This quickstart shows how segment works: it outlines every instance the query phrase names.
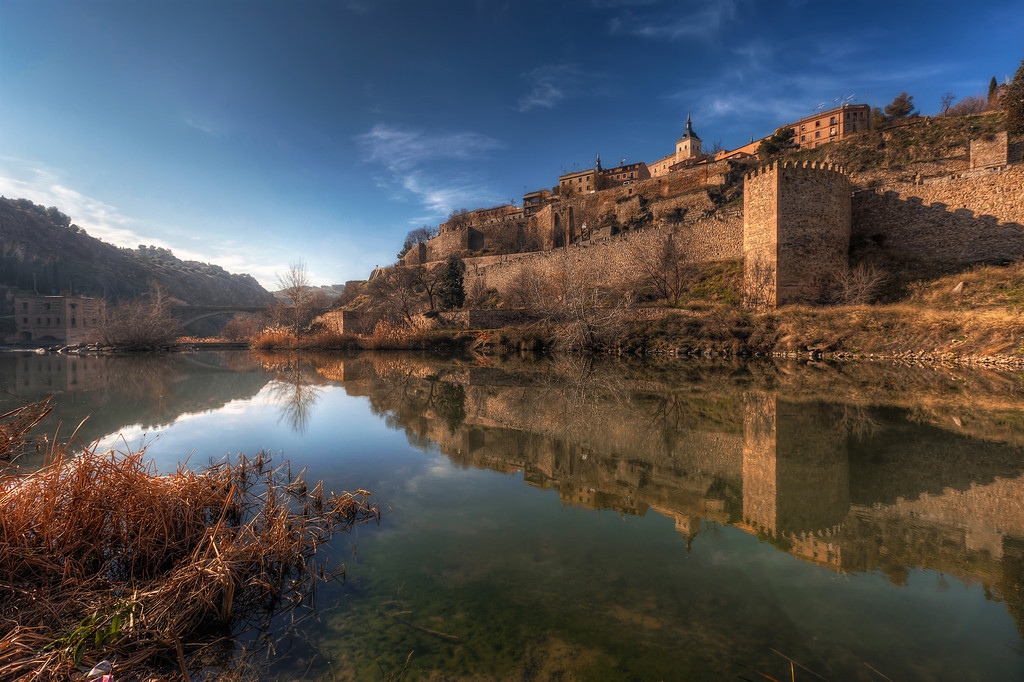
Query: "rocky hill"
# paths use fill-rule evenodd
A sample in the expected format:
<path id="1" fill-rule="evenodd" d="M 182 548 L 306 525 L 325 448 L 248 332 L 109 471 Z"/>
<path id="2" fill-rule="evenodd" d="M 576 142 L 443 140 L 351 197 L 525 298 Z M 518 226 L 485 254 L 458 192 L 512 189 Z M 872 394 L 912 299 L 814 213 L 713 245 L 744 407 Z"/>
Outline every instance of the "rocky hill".
<path id="1" fill-rule="evenodd" d="M 103 296 L 111 300 L 135 298 L 158 284 L 165 294 L 186 304 L 258 306 L 273 302 L 270 294 L 249 274 L 230 274 L 218 265 L 180 260 L 165 248 L 140 246 L 136 249 L 119 248 L 88 235 L 55 207 L 45 208 L 25 199 L 0 198 L 0 294 L 0 315 L 8 313 L 15 291 L 37 291 L 43 295 L 70 291 L 76 294 Z"/>

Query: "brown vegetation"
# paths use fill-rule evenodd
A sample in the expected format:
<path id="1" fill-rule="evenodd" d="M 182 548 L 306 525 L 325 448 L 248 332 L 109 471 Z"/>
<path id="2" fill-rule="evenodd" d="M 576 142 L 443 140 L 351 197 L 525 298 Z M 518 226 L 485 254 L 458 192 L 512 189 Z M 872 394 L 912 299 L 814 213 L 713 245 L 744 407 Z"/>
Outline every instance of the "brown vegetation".
<path id="1" fill-rule="evenodd" d="M 79 665 L 91 667 L 101 660 L 115 660 L 114 673 L 119 680 L 149 674 L 190 677 L 189 672 L 211 664 L 230 663 L 232 636 L 264 632 L 272 617 L 312 599 L 317 581 L 344 577 L 343 565 L 330 572 L 311 561 L 319 544 L 358 523 L 380 518 L 366 491 L 336 495 L 324 491 L 321 483 L 308 488 L 302 474 L 293 477 L 286 463 L 274 469 L 266 455 L 220 462 L 196 473 L 182 468 L 170 475 L 160 475 L 140 452 L 126 454 L 88 450 L 78 455 L 58 449 L 41 471 L 9 474 L 0 479 L 0 579 L 3 620 L 0 629 L 0 679 L 70 680 Z"/>

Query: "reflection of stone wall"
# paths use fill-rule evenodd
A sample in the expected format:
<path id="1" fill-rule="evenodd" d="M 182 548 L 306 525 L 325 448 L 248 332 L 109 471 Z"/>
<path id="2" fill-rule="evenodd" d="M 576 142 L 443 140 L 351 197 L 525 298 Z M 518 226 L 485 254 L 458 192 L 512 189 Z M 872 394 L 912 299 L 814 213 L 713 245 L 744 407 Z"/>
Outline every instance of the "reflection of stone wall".
<path id="1" fill-rule="evenodd" d="M 744 397 L 745 413 L 743 479 L 743 513 L 745 521 L 757 528 L 774 535 L 821 531 L 841 524 L 849 509 L 849 476 L 844 433 L 835 428 L 834 416 L 821 407 L 784 401 L 770 395 L 748 394 Z"/>
<path id="2" fill-rule="evenodd" d="M 49 355 L 32 355 L 18 355 L 15 364 L 15 385 L 4 388 L 17 394 L 33 395 L 38 393 L 51 391 L 58 392 L 89 390 L 101 385 L 109 364 L 105 359 L 83 356 Z"/>
<path id="3" fill-rule="evenodd" d="M 360 372 L 340 375 L 368 377 L 374 372 L 391 377 L 387 388 L 370 389 L 365 379 L 349 389 L 369 391 L 375 408 L 387 411 L 415 444 L 435 443 L 456 465 L 522 473 L 525 483 L 556 490 L 564 504 L 640 515 L 652 510 L 672 520 L 687 543 L 701 530 L 701 518 L 755 532 L 798 558 L 843 571 L 879 571 L 895 584 L 905 584 L 911 568 L 920 566 L 968 580 L 980 580 L 1020 618 L 1024 618 L 1024 576 L 1005 573 L 1003 559 L 1021 564 L 1024 530 L 1024 463 L 1017 445 L 981 441 L 958 432 L 912 422 L 922 414 L 836 403 L 865 379 L 849 366 L 829 384 L 827 367 L 802 373 L 796 366 L 774 374 L 762 366 L 721 368 L 722 374 L 695 368 L 674 374 L 650 365 L 612 375 L 594 371 L 591 381 L 574 382 L 580 370 L 543 363 L 520 375 L 499 365 L 452 364 L 444 367 L 384 355 L 358 361 Z M 449 409 L 435 399 L 443 382 L 463 385 L 462 420 L 456 424 Z M 901 397 L 908 404 L 926 404 L 925 394 L 906 391 L 914 372 L 902 374 Z M 971 393 L 980 403 L 993 400 L 984 390 Z M 942 399 L 958 389 L 940 381 Z"/>

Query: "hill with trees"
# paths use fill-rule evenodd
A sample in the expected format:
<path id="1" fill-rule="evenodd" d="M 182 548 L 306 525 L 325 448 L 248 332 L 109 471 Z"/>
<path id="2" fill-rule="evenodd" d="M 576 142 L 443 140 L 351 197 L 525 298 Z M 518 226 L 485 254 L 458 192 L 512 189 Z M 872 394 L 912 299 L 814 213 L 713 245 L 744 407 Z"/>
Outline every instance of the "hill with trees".
<path id="1" fill-rule="evenodd" d="M 169 249 L 142 245 L 134 249 L 117 247 L 90 236 L 56 207 L 43 207 L 25 199 L 0 198 L 0 315 L 9 314 L 13 296 L 18 291 L 45 294 L 71 293 L 106 297 L 110 301 L 134 299 L 158 286 L 167 298 L 193 305 L 233 305 L 256 306 L 271 304 L 272 296 L 249 274 L 233 274 L 216 265 L 179 259 Z"/>

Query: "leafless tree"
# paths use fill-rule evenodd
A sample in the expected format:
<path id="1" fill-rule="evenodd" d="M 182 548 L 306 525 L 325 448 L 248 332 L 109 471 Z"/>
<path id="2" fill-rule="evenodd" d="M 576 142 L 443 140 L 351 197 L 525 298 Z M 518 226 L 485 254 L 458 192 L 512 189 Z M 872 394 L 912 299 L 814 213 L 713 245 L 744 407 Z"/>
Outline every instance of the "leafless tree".
<path id="1" fill-rule="evenodd" d="M 941 96 L 940 107 L 940 116 L 947 116 L 953 101 L 955 100 L 955 94 L 948 92 Z"/>
<path id="2" fill-rule="evenodd" d="M 527 263 L 520 266 L 516 273 L 512 276 L 505 290 L 505 298 L 511 305 L 521 308 L 541 308 L 552 298 L 548 291 L 549 283 L 536 266 Z"/>
<path id="3" fill-rule="evenodd" d="M 544 314 L 544 321 L 551 325 L 559 345 L 565 349 L 606 350 L 617 347 L 629 323 L 632 298 L 628 293 L 617 295 L 600 287 L 601 278 L 595 272 L 587 270 L 571 261 L 567 253 L 563 257 L 555 288 L 545 290 L 541 310 Z"/>
<path id="4" fill-rule="evenodd" d="M 835 283 L 836 297 L 839 302 L 846 304 L 866 304 L 874 301 L 882 287 L 890 280 L 889 274 L 881 270 L 874 265 L 861 263 L 852 268 L 843 268 L 838 272 Z"/>
<path id="5" fill-rule="evenodd" d="M 670 234 L 668 238 L 654 242 L 637 242 L 631 245 L 627 253 L 631 263 L 655 288 L 661 297 L 672 305 L 677 305 L 692 276 L 689 266 L 685 262 L 682 251 L 678 243 Z"/>
<path id="6" fill-rule="evenodd" d="M 755 310 L 761 310 L 774 307 L 776 303 L 776 277 L 777 273 L 775 264 L 763 258 L 752 256 L 745 259 L 744 266 L 744 301 L 746 306 Z"/>
<path id="7" fill-rule="evenodd" d="M 283 321 L 296 333 L 310 322 L 313 314 L 316 301 L 314 293 L 305 264 L 301 259 L 290 265 L 285 273 L 277 275 L 278 293 L 285 304 L 285 309 L 281 312 L 283 316 Z"/>
<path id="8" fill-rule="evenodd" d="M 397 266 L 387 269 L 368 283 L 368 291 L 371 301 L 387 318 L 400 320 L 409 325 L 413 325 L 413 315 L 423 307 L 422 297 L 423 291 L 420 275 L 414 267 Z"/>
<path id="9" fill-rule="evenodd" d="M 107 309 L 105 318 L 98 331 L 102 343 L 121 346 L 142 348 L 162 346 L 172 341 L 181 331 L 179 323 L 170 315 L 170 301 L 159 286 L 154 286 L 151 291 L 141 298 L 123 302 Z"/>
<path id="10" fill-rule="evenodd" d="M 470 221 L 469 213 L 467 209 L 463 208 L 452 210 L 449 214 L 447 223 L 450 228 L 455 229 L 467 226 Z"/>

